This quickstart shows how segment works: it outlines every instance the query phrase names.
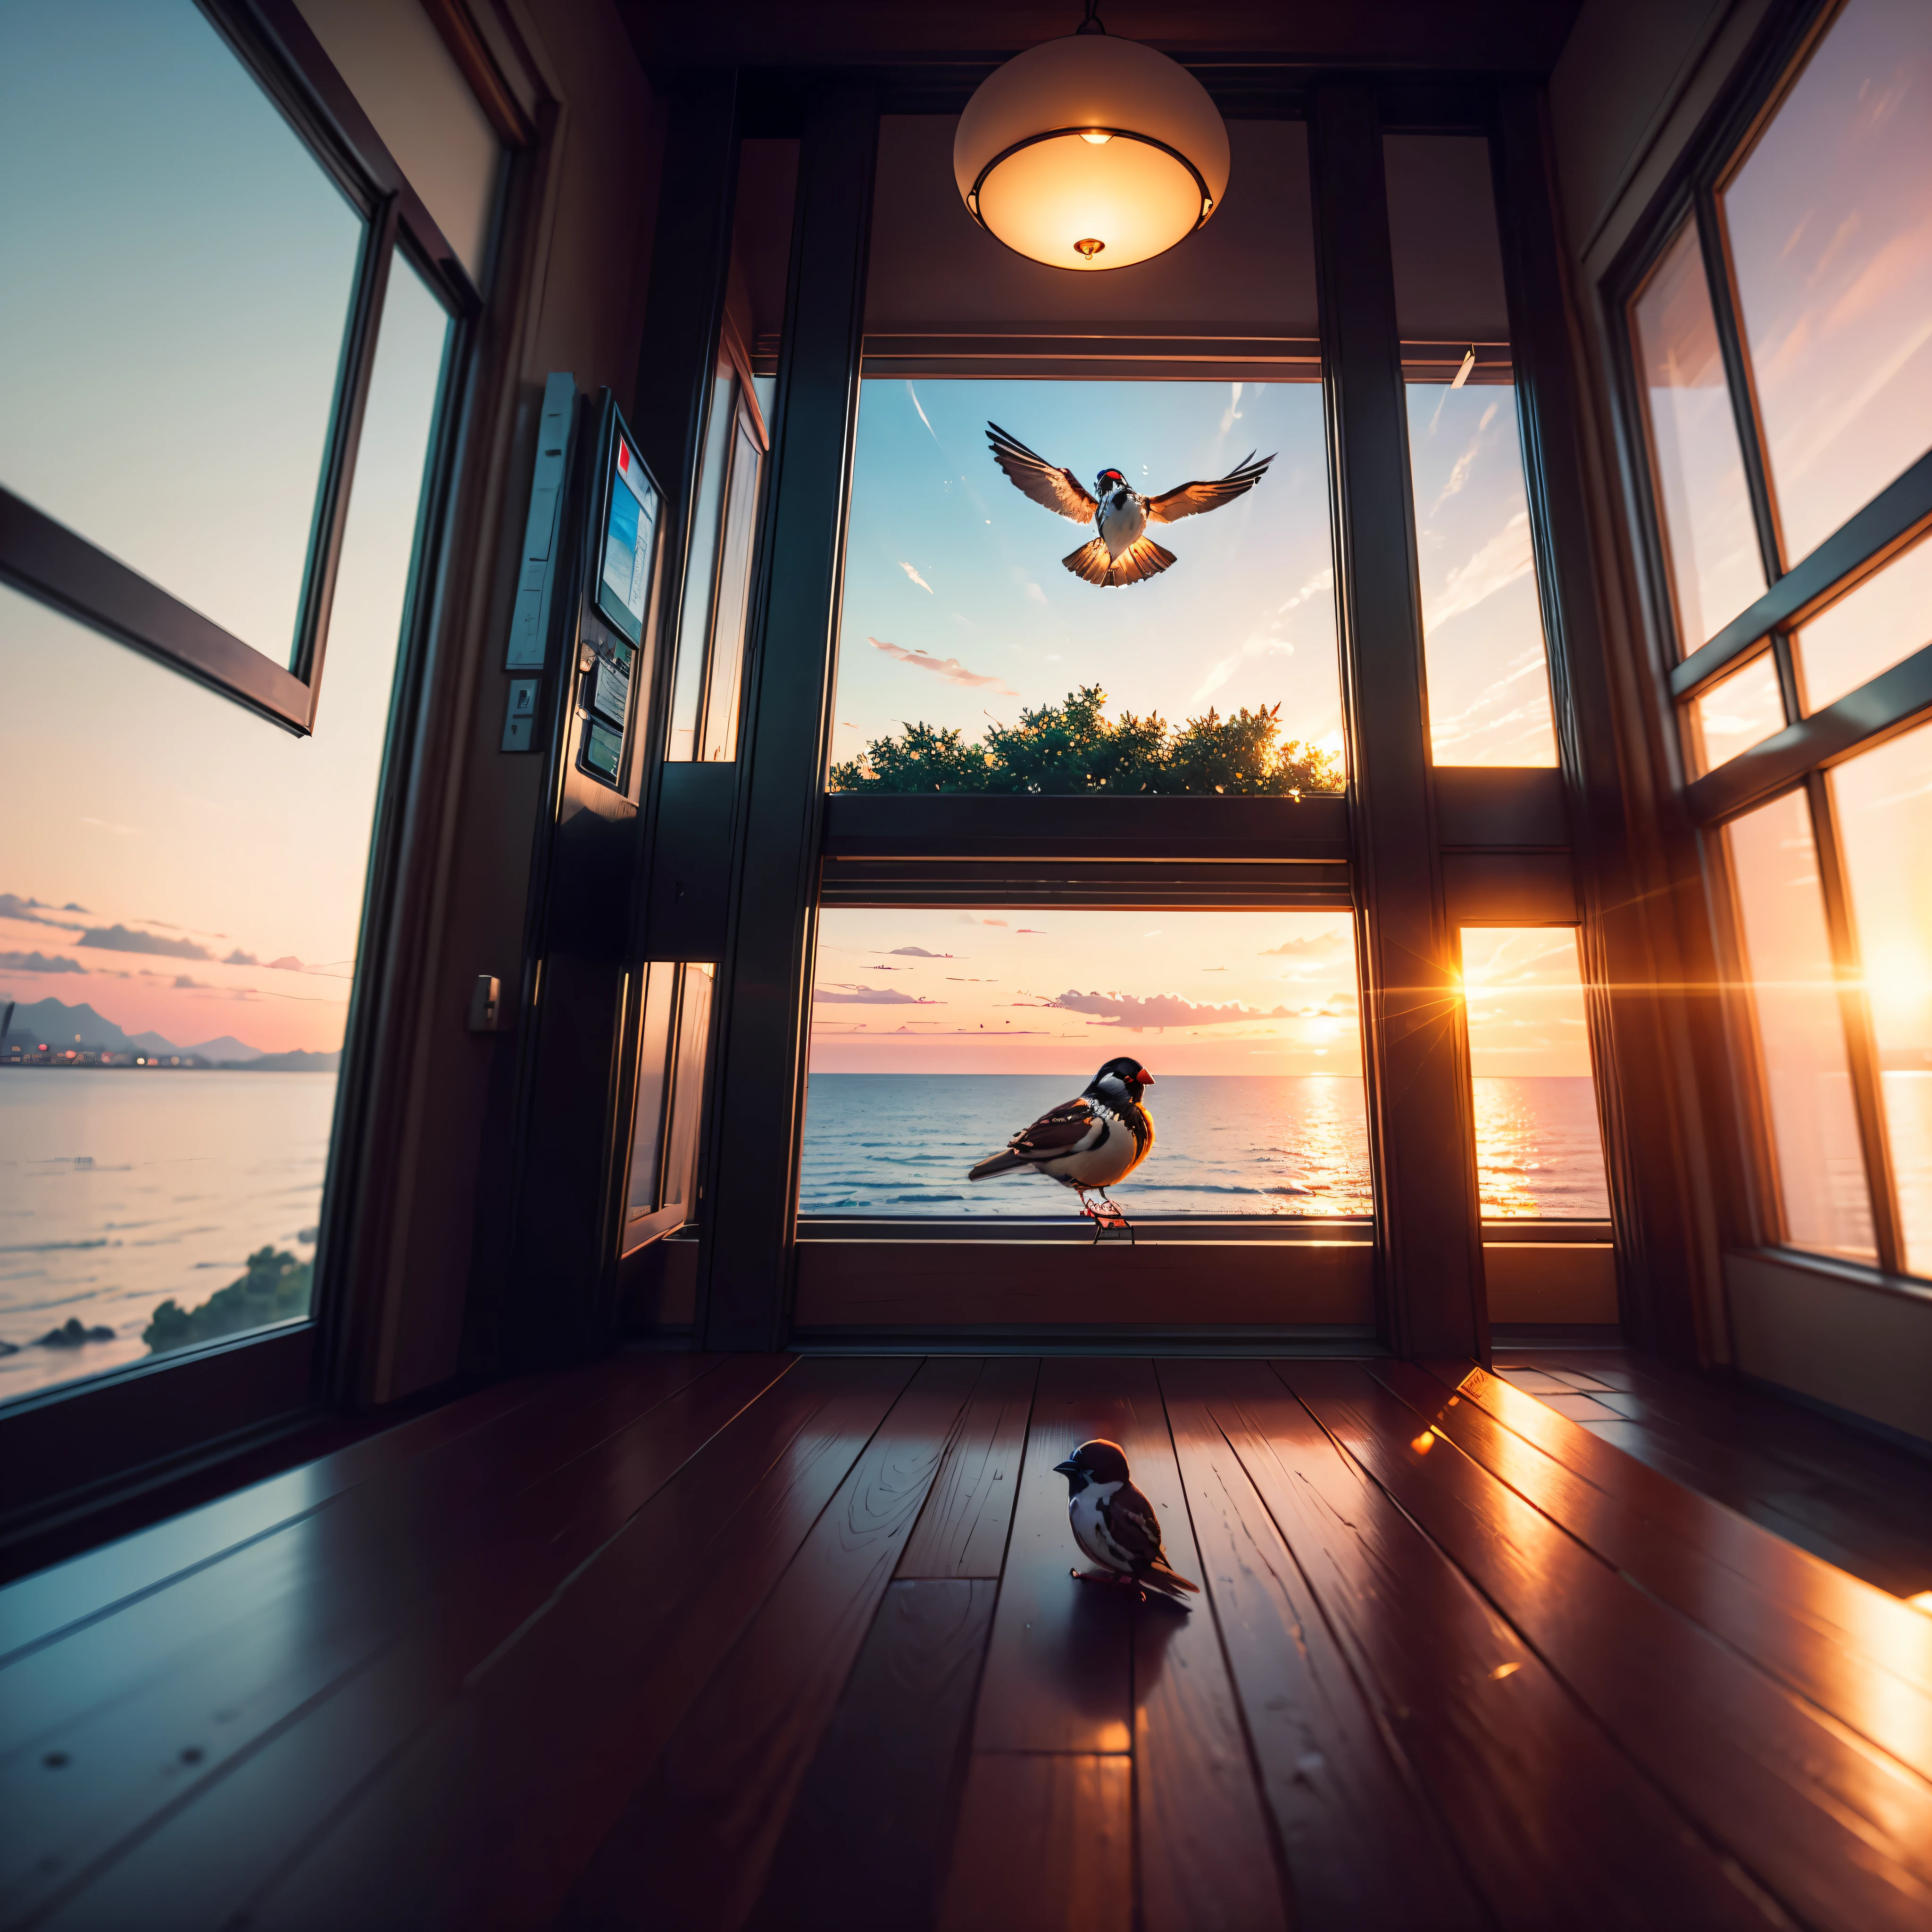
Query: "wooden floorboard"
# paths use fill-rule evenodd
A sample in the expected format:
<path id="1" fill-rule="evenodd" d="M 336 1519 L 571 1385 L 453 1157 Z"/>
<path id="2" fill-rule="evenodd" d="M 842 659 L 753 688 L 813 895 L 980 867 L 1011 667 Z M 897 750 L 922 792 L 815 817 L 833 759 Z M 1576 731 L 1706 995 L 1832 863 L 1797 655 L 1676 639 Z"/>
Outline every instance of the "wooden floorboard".
<path id="1" fill-rule="evenodd" d="M 1237 1437 L 1287 1402 L 1263 1364 L 1166 1362 L 1160 1371 L 1208 1592 L 1283 1852 L 1294 1925 L 1306 1932 L 1402 1932 L 1424 1924 L 1445 1932 L 1490 1923 L 1412 1770 L 1385 1730 L 1372 1697 L 1358 1680 L 1310 1584 L 1222 1430 L 1222 1418 Z"/>
<path id="2" fill-rule="evenodd" d="M 0 1592 L 0 1922 L 110 1932 L 394 1926 L 464 1932 L 638 1925 L 676 1932 L 1375 1931 L 1376 1928 L 1932 1928 L 1932 1620 L 1779 1533 L 1780 1513 L 1838 1528 L 1867 1569 L 1915 1549 L 1922 1513 L 1906 1462 L 1811 1415 L 1787 1430 L 1762 1404 L 1612 1350 L 1498 1352 L 1534 1395 L 1466 1364 L 1100 1358 L 633 1357 L 479 1393 Z M 1091 1435 L 1121 1442 L 1179 1570 L 1203 1587 L 1185 1606 L 1077 1582 L 1060 1460 Z"/>
<path id="3" fill-rule="evenodd" d="M 758 1895 L 791 1802 L 813 1757 L 982 1368 L 970 1358 L 929 1359 L 900 1396 L 744 1633 L 671 1736 L 574 1887 L 560 1924 L 580 1932 L 633 1926 L 645 1915 L 704 1932 L 724 1932 L 742 1924 Z"/>
<path id="4" fill-rule="evenodd" d="M 1832 1724 L 1590 1552 L 1432 1430 L 1411 1438 L 1418 1418 L 1362 1367 L 1300 1364 L 1288 1376 L 1316 1419 L 1462 1569 L 1680 1810 L 1806 1923 L 1846 1928 L 1923 1926 L 1932 1907 L 1932 1786 Z"/>

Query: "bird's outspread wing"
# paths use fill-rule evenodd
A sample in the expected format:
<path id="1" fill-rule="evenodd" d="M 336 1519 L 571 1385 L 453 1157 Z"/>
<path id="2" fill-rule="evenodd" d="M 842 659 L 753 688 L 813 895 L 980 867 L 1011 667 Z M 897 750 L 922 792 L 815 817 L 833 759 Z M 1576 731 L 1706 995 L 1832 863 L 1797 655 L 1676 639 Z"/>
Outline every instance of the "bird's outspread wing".
<path id="1" fill-rule="evenodd" d="M 1090 522 L 1097 514 L 1098 503 L 1066 468 L 1056 468 L 997 425 L 989 423 L 987 434 L 994 459 L 1013 484 L 1036 503 L 1078 523 Z"/>
<path id="2" fill-rule="evenodd" d="M 1252 453 L 1223 478 L 1192 482 L 1148 500 L 1149 523 L 1170 523 L 1216 508 L 1250 490 L 1264 476 L 1274 457 L 1257 460 Z"/>

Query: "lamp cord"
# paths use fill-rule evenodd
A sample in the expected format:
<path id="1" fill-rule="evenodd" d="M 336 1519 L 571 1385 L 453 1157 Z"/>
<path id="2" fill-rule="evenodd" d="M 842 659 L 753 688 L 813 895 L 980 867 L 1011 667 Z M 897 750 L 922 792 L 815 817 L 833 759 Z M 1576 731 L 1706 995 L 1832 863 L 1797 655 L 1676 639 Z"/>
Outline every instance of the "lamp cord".
<path id="1" fill-rule="evenodd" d="M 1086 0 L 1084 17 L 1082 23 L 1076 30 L 1077 34 L 1105 34 L 1106 31 L 1097 15 L 1098 0 Z"/>

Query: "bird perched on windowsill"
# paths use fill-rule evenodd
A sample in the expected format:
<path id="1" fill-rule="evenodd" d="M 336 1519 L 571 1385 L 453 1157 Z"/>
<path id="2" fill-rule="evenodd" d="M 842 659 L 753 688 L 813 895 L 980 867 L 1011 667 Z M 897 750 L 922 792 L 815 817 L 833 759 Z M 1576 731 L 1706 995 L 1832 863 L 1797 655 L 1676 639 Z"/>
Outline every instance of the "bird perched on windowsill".
<path id="1" fill-rule="evenodd" d="M 1174 1570 L 1166 1560 L 1155 1508 L 1130 1480 L 1128 1463 L 1120 1445 L 1103 1438 L 1085 1442 L 1055 1468 L 1068 1481 L 1070 1521 L 1076 1542 L 1099 1570 L 1070 1573 L 1079 1581 L 1138 1586 L 1142 1600 L 1148 1587 L 1177 1600 L 1181 1592 L 1198 1594 L 1198 1586 Z"/>
<path id="2" fill-rule="evenodd" d="M 1274 459 L 1256 459 L 1253 452 L 1222 478 L 1190 482 L 1151 497 L 1134 490 L 1120 471 L 1110 468 L 1099 473 L 1093 495 L 1082 488 L 1070 469 L 1054 467 L 998 425 L 988 424 L 988 435 L 995 460 L 1016 487 L 1040 506 L 1082 524 L 1092 520 L 1098 534 L 1062 561 L 1064 567 L 1085 581 L 1104 588 L 1136 584 L 1164 572 L 1178 561 L 1174 555 L 1144 534 L 1150 524 L 1170 523 L 1216 508 L 1252 489 Z"/>
<path id="3" fill-rule="evenodd" d="M 1082 1213 L 1094 1219 L 1099 1228 L 1127 1226 L 1126 1218 L 1107 1197 L 1107 1190 L 1136 1168 L 1152 1150 L 1155 1136 L 1151 1115 L 1142 1103 L 1143 1090 L 1154 1078 L 1135 1058 L 1117 1058 L 1104 1064 L 1080 1096 L 1052 1108 L 1011 1138 L 1005 1151 L 977 1162 L 968 1178 L 976 1181 L 1010 1172 L 1028 1171 L 1043 1174 L 1079 1193 Z M 1088 1193 L 1097 1196 L 1099 1208 L 1088 1204 Z"/>

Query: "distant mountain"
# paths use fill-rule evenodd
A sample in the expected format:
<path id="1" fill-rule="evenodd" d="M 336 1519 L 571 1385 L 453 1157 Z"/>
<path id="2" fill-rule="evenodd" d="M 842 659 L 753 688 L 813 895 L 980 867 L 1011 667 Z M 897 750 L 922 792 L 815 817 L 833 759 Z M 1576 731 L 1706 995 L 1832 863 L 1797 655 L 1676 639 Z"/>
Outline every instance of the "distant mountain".
<path id="1" fill-rule="evenodd" d="M 260 1060 L 286 1058 L 264 1055 L 262 1051 L 228 1035 L 185 1048 L 150 1030 L 131 1036 L 84 1003 L 70 1005 L 53 998 L 17 1005 L 7 1035 L 8 1045 L 45 1042 L 57 1050 L 77 1045 L 86 1050 L 151 1055 L 192 1055 L 218 1064 L 252 1064 Z M 332 1056 L 307 1055 L 311 1061 Z"/>
<path id="2" fill-rule="evenodd" d="M 339 1070 L 340 1052 L 314 1052 L 302 1049 L 278 1053 L 265 1053 L 246 1061 L 234 1063 L 235 1070 L 262 1072 L 332 1072 Z"/>
<path id="3" fill-rule="evenodd" d="M 183 1048 L 162 1047 L 156 1050 L 188 1053 L 219 1064 L 252 1060 L 262 1056 L 263 1051 L 228 1036 L 223 1036 Z"/>

